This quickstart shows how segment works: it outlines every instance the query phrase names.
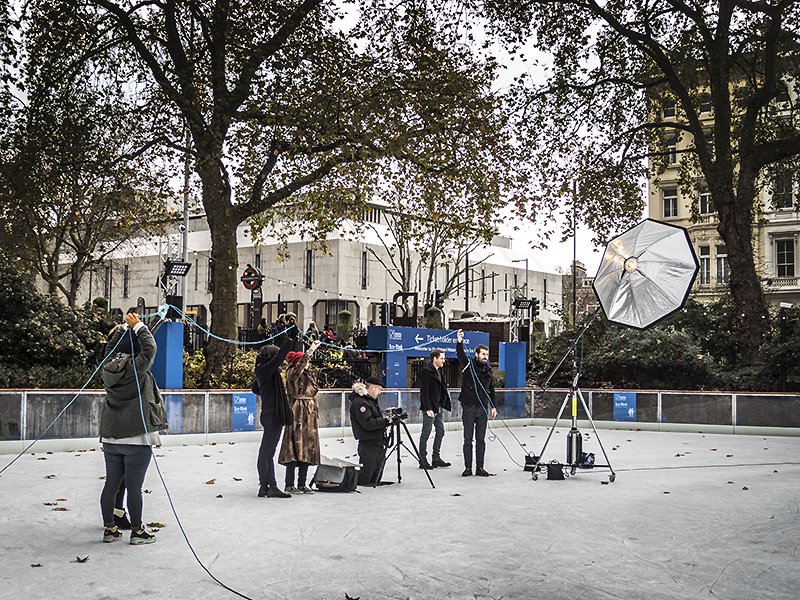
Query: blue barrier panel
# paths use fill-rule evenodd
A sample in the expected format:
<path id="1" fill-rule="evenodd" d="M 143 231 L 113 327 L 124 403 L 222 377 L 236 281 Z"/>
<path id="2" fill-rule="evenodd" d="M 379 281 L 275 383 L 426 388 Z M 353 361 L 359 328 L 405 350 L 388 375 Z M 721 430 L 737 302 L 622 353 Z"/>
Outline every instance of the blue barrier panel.
<path id="1" fill-rule="evenodd" d="M 526 384 L 527 350 L 527 344 L 523 342 L 499 342 L 498 370 L 505 372 L 505 388 L 524 388 Z"/>
<path id="2" fill-rule="evenodd" d="M 636 392 L 614 392 L 614 421 L 636 421 Z"/>
<path id="3" fill-rule="evenodd" d="M 158 349 L 152 368 L 152 372 L 160 389 L 183 389 L 183 358 L 184 336 L 184 324 L 180 322 L 167 322 L 162 322 L 154 334 Z"/>
<path id="4" fill-rule="evenodd" d="M 256 396 L 251 392 L 244 393 L 236 393 L 232 394 L 232 408 L 231 431 L 235 432 L 240 431 L 256 431 Z"/>
<path id="5" fill-rule="evenodd" d="M 168 432 L 171 434 L 183 433 L 183 394 L 164 394 L 163 399 L 165 403 L 168 427 Z"/>

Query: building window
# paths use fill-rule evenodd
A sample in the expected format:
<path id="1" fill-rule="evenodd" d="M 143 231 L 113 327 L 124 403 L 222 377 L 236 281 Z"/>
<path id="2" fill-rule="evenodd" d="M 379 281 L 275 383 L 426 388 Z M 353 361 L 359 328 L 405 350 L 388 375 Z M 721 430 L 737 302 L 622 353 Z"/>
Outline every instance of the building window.
<path id="1" fill-rule="evenodd" d="M 793 206 L 793 174 L 790 170 L 779 174 L 775 178 L 774 184 L 773 205 L 775 209 L 791 209 Z"/>
<path id="2" fill-rule="evenodd" d="M 260 252 L 255 254 L 254 259 L 254 267 L 260 271 L 261 270 L 262 258 L 261 254 Z"/>
<path id="3" fill-rule="evenodd" d="M 313 282 L 313 250 L 307 248 L 305 258 L 305 287 L 311 290 Z"/>
<path id="4" fill-rule="evenodd" d="M 364 209 L 364 213 L 363 217 L 365 221 L 376 224 L 380 224 L 383 212 L 381 208 L 372 206 L 368 206 Z"/>
<path id="5" fill-rule="evenodd" d="M 663 200 L 663 214 L 664 218 L 670 218 L 677 217 L 678 213 L 678 188 L 667 188 L 662 190 Z"/>
<path id="6" fill-rule="evenodd" d="M 776 247 L 776 257 L 777 277 L 784 278 L 795 277 L 795 262 L 794 239 L 780 239 L 775 241 Z"/>
<path id="7" fill-rule="evenodd" d="M 672 165 L 677 164 L 677 136 L 670 136 L 665 139 L 665 148 L 667 160 L 667 164 Z"/>
<path id="8" fill-rule="evenodd" d="M 196 292 L 199 288 L 199 259 L 195 259 L 194 270 L 194 289 Z"/>
<path id="9" fill-rule="evenodd" d="M 125 264 L 123 267 L 123 298 L 129 298 L 129 265 Z"/>
<path id="10" fill-rule="evenodd" d="M 664 118 L 674 118 L 676 115 L 676 105 L 674 101 L 665 101 L 663 105 L 662 112 Z"/>
<path id="11" fill-rule="evenodd" d="M 711 113 L 712 106 L 711 102 L 711 98 L 709 94 L 704 94 L 700 96 L 700 106 L 699 104 L 701 114 L 707 114 Z"/>
<path id="12" fill-rule="evenodd" d="M 362 289 L 367 289 L 368 281 L 368 251 L 361 251 L 361 265 L 360 284 Z"/>
<path id="13" fill-rule="evenodd" d="M 486 274 L 485 269 L 481 269 L 481 283 L 480 300 L 482 303 L 486 301 Z"/>
<path id="14" fill-rule="evenodd" d="M 113 281 L 113 277 L 112 264 L 110 260 L 105 272 L 104 285 L 104 297 L 110 299 L 111 295 Z"/>
<path id="15" fill-rule="evenodd" d="M 210 259 L 208 259 L 207 264 L 207 292 L 211 292 L 212 288 L 213 272 L 213 261 Z"/>
<path id="16" fill-rule="evenodd" d="M 725 245 L 718 245 L 716 248 L 716 282 L 720 285 L 724 285 L 729 283 L 729 267 L 727 253 L 727 249 Z"/>
<path id="17" fill-rule="evenodd" d="M 710 214 L 714 212 L 711 195 L 709 192 L 701 192 L 699 195 L 699 214 L 704 215 Z"/>
<path id="18" fill-rule="evenodd" d="M 699 246 L 699 253 L 700 257 L 699 260 L 700 264 L 699 277 L 699 283 L 702 285 L 708 285 L 710 282 L 710 246 Z"/>

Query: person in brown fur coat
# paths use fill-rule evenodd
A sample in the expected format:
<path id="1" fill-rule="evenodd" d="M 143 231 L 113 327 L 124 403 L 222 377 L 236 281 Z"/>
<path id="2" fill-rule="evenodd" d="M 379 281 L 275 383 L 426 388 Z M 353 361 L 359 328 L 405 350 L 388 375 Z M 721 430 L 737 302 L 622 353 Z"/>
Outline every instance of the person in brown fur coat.
<path id="1" fill-rule="evenodd" d="M 285 492 L 295 494 L 310 494 L 314 492 L 306 485 L 309 465 L 320 465 L 320 447 L 318 426 L 319 408 L 315 396 L 319 389 L 314 375 L 308 370 L 309 360 L 321 343 L 318 339 L 312 343 L 307 352 L 293 352 L 286 356 L 290 364 L 286 371 L 286 388 L 292 412 L 292 422 L 285 427 L 279 459 L 279 463 L 286 466 Z M 297 471 L 297 481 L 295 486 L 295 471 Z"/>

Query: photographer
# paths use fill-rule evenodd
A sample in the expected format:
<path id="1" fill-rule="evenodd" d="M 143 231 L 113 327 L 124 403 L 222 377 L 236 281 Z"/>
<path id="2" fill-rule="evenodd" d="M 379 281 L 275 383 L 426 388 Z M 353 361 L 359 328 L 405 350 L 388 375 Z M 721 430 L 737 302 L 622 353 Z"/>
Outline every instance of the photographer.
<path id="1" fill-rule="evenodd" d="M 383 387 L 381 380 L 374 377 L 368 377 L 364 383 L 358 382 L 352 386 L 350 413 L 353 434 L 358 442 L 358 452 L 361 465 L 358 481 L 359 486 L 369 485 L 374 486 L 378 485 L 382 472 L 386 442 L 386 428 L 392 423 L 392 419 L 383 415 L 377 401 Z"/>

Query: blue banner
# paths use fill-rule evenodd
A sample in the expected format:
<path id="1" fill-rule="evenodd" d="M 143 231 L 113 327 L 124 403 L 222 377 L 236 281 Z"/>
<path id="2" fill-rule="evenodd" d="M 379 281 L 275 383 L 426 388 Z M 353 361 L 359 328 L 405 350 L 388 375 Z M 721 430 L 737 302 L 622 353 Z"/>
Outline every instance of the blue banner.
<path id="1" fill-rule="evenodd" d="M 614 404 L 614 410 L 613 415 L 615 421 L 636 421 L 636 392 L 614 392 L 613 400 Z"/>
<path id="2" fill-rule="evenodd" d="M 238 393 L 232 395 L 232 412 L 231 431 L 235 432 L 240 431 L 255 431 L 256 427 L 256 396 L 252 393 L 248 392 L 246 393 Z"/>

